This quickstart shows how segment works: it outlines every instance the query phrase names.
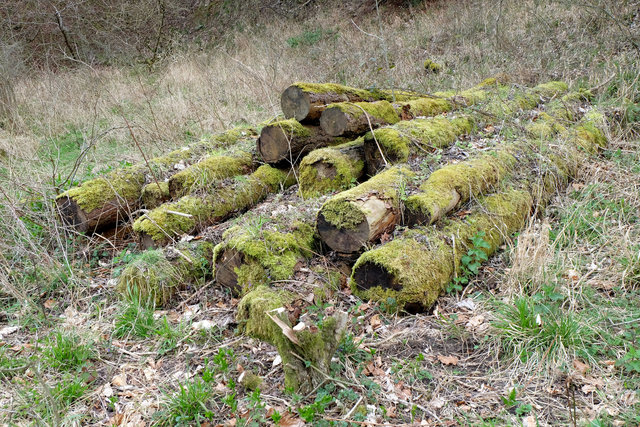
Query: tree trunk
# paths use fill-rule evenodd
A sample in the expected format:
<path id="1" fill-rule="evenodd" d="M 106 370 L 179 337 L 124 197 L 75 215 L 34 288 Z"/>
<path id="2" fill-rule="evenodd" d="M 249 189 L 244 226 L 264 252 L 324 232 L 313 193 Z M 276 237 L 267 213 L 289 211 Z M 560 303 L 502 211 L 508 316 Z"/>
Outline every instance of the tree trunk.
<path id="1" fill-rule="evenodd" d="M 248 177 L 243 176 L 230 179 L 208 194 L 203 196 L 185 196 L 175 202 L 166 203 L 137 219 L 133 226 L 134 231 L 138 233 L 141 243 L 145 247 L 154 247 L 164 245 L 184 234 L 191 233 L 218 222 L 230 216 L 235 212 L 249 208 L 270 194 L 277 191 L 282 187 L 287 187 L 295 183 L 294 177 L 290 170 L 277 169 L 264 164 Z"/>
<path id="2" fill-rule="evenodd" d="M 352 277 L 352 292 L 366 300 L 385 301 L 389 298 L 394 298 L 399 307 L 409 312 L 419 312 L 430 308 L 447 285 L 460 270 L 461 260 L 471 246 L 471 239 L 480 232 L 485 232 L 483 239 L 488 243 L 487 248 L 481 248 L 488 255 L 493 254 L 502 244 L 505 238 L 517 231 L 525 224 L 533 205 L 533 198 L 529 192 L 521 190 L 509 190 L 504 193 L 488 196 L 481 200 L 479 207 L 464 220 L 455 219 L 440 232 L 430 228 L 409 230 L 401 237 L 370 251 L 364 253 L 354 265 Z"/>
<path id="3" fill-rule="evenodd" d="M 364 146 L 365 162 L 368 175 L 372 176 L 385 167 L 385 160 L 391 164 L 407 162 L 412 155 L 422 155 L 426 152 L 432 152 L 438 148 L 443 148 L 453 143 L 459 136 L 472 132 L 474 128 L 474 119 L 468 116 L 456 117 L 458 118 L 440 117 L 402 121 L 392 126 L 380 128 L 366 134 L 364 138 Z"/>
<path id="4" fill-rule="evenodd" d="M 319 84 L 298 82 L 288 87 L 281 95 L 281 108 L 285 117 L 294 119 L 300 122 L 317 122 L 327 105 L 334 103 L 347 102 L 369 102 L 381 100 L 396 101 L 413 99 L 419 96 L 410 93 L 398 91 L 373 91 L 354 88 L 337 84 Z"/>
<path id="5" fill-rule="evenodd" d="M 348 189 L 364 174 L 364 152 L 363 141 L 360 137 L 357 140 L 336 146 L 314 150 L 302 159 L 299 170 L 299 183 L 301 196 L 305 198 L 316 197 L 331 191 L 340 191 Z"/>
<path id="6" fill-rule="evenodd" d="M 296 164 L 301 157 L 301 155 L 314 149 L 342 141 L 333 136 L 328 135 L 318 126 L 303 125 L 292 119 L 277 122 L 264 127 L 257 142 L 257 148 L 264 161 L 271 164 L 277 164 L 285 162 Z"/>
<path id="7" fill-rule="evenodd" d="M 392 230 L 400 219 L 400 199 L 406 180 L 412 177 L 413 173 L 408 168 L 394 167 L 377 175 L 366 182 L 331 198 L 321 207 L 317 220 L 317 228 L 322 241 L 335 251 L 342 253 L 355 253 L 377 239 L 385 232 Z"/>
<path id="8" fill-rule="evenodd" d="M 244 296 L 239 304 L 236 319 L 242 333 L 269 343 L 275 346 L 280 354 L 285 375 L 285 386 L 301 394 L 309 393 L 326 381 L 329 374 L 331 361 L 346 330 L 348 315 L 340 311 L 323 319 L 321 328 L 314 325 L 306 325 L 302 328 L 293 328 L 286 314 L 286 307 L 299 297 L 286 291 L 271 289 L 265 286 L 259 286 Z"/>
<path id="9" fill-rule="evenodd" d="M 324 110 L 320 119 L 320 126 L 325 133 L 332 136 L 341 136 L 350 137 L 357 136 L 366 132 L 384 125 L 397 123 L 400 119 L 399 115 L 393 105 L 387 101 L 349 103 L 348 102 L 331 104 Z"/>
<path id="10" fill-rule="evenodd" d="M 198 162 L 175 174 L 170 177 L 168 183 L 168 190 L 172 199 L 176 199 L 185 195 L 195 193 L 201 190 L 205 190 L 215 188 L 223 179 L 239 175 L 244 175 L 250 173 L 255 169 L 256 163 L 254 158 L 255 154 L 255 145 L 252 144 L 253 149 L 246 147 L 242 149 L 222 155 L 217 155 L 206 157 Z"/>
<path id="11" fill-rule="evenodd" d="M 130 214 L 141 207 L 141 196 L 144 185 L 151 182 L 163 181 L 178 171 L 178 165 L 186 165 L 196 162 L 208 152 L 233 145 L 244 139 L 250 139 L 256 136 L 254 129 L 244 128 L 236 128 L 210 138 L 173 151 L 166 155 L 148 160 L 154 174 L 152 174 L 145 162 L 111 172 L 104 176 L 84 182 L 80 186 L 69 189 L 56 198 L 58 213 L 63 223 L 72 227 L 81 232 L 94 232 L 111 226 L 117 222 L 128 219 Z"/>

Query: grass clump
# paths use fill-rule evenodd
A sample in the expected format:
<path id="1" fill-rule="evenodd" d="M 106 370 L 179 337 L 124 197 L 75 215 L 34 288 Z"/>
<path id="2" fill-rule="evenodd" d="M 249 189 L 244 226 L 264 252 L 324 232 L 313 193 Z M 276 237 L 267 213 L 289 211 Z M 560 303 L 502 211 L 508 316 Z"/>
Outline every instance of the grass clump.
<path id="1" fill-rule="evenodd" d="M 45 359 L 49 365 L 55 369 L 63 371 L 69 371 L 78 370 L 85 366 L 95 355 L 95 353 L 91 345 L 87 343 L 83 343 L 81 338 L 76 334 L 68 332 L 58 332 L 48 339 L 48 344 L 43 353 Z"/>

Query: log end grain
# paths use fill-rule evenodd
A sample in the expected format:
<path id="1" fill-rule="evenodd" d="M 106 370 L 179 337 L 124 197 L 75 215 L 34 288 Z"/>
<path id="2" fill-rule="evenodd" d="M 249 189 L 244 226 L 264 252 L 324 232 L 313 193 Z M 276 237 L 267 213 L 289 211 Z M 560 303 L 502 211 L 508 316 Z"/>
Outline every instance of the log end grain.
<path id="1" fill-rule="evenodd" d="M 361 250 L 368 241 L 370 232 L 369 226 L 364 216 L 359 220 L 353 221 L 349 221 L 349 225 L 340 227 L 335 225 L 336 221 L 332 215 L 327 215 L 334 220 L 331 221 L 326 218 L 327 212 L 321 212 L 318 214 L 317 225 L 317 229 L 322 241 L 334 251 L 342 253 L 353 253 Z M 357 215 L 361 212 L 356 211 L 352 214 Z"/>
<path id="2" fill-rule="evenodd" d="M 332 136 L 339 136 L 344 134 L 347 129 L 349 117 L 343 110 L 337 107 L 331 107 L 324 110 L 320 118 L 320 126 L 325 133 Z"/>
<path id="3" fill-rule="evenodd" d="M 281 108 L 283 113 L 286 118 L 293 118 L 299 121 L 301 121 L 305 119 L 309 113 L 311 108 L 311 104 L 309 94 L 304 91 L 297 85 L 291 85 L 281 94 Z"/>

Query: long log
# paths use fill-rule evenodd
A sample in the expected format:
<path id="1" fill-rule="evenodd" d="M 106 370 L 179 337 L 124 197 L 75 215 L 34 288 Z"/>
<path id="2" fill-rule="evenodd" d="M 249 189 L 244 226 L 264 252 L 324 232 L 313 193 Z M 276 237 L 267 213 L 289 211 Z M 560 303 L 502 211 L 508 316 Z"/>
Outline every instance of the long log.
<path id="1" fill-rule="evenodd" d="M 292 325 L 287 315 L 286 307 L 296 300 L 301 300 L 299 296 L 283 290 L 274 290 L 262 285 L 244 296 L 238 306 L 236 318 L 240 332 L 274 345 L 281 357 L 285 378 L 284 386 L 301 394 L 309 393 L 325 382 L 330 370 L 332 358 L 345 333 L 348 317 L 346 313 L 340 311 L 324 317 L 321 328 L 303 323 Z"/>
<path id="2" fill-rule="evenodd" d="M 244 139 L 252 139 L 256 135 L 254 129 L 244 128 L 235 128 L 156 158 L 150 159 L 148 163 L 152 170 L 153 175 L 145 162 L 116 170 L 98 178 L 87 181 L 77 187 L 72 188 L 59 195 L 56 199 L 58 213 L 63 223 L 81 232 L 93 232 L 111 226 L 119 221 L 128 219 L 129 215 L 141 207 L 141 193 L 145 184 L 156 181 L 161 182 L 179 170 L 175 166 L 181 164 L 189 164 L 197 161 L 207 153 L 225 146 L 230 146 Z"/>
<path id="3" fill-rule="evenodd" d="M 257 141 L 257 149 L 265 162 L 272 164 L 278 164 L 284 162 L 296 164 L 300 158 L 302 154 L 323 146 L 344 142 L 344 139 L 340 139 L 325 133 L 319 126 L 303 125 L 293 119 L 289 119 L 276 122 L 266 126 L 262 130 L 260 136 Z"/>
<path id="4" fill-rule="evenodd" d="M 285 118 L 292 118 L 300 122 L 317 122 L 327 105 L 342 102 L 370 102 L 379 100 L 396 101 L 404 101 L 419 97 L 417 95 L 402 91 L 380 90 L 365 90 L 332 83 L 321 84 L 297 82 L 287 88 L 281 95 L 281 108 Z"/>
<path id="5" fill-rule="evenodd" d="M 409 230 L 401 237 L 363 254 L 354 265 L 351 281 L 353 293 L 366 300 L 387 301 L 389 297 L 395 300 L 399 307 L 409 312 L 418 312 L 430 308 L 451 280 L 461 264 L 461 259 L 470 247 L 471 239 L 480 232 L 485 232 L 484 239 L 490 247 L 481 249 L 488 255 L 493 254 L 502 244 L 505 238 L 522 228 L 530 213 L 534 200 L 528 191 L 514 189 L 506 192 L 485 197 L 473 213 L 463 220 L 454 220 L 440 232 L 430 228 Z"/>
<path id="6" fill-rule="evenodd" d="M 251 142 L 248 146 L 245 144 L 226 151 L 222 154 L 207 156 L 183 170 L 171 176 L 168 181 L 168 190 L 171 198 L 174 199 L 203 190 L 207 190 L 213 188 L 226 178 L 250 173 L 257 167 L 255 144 Z"/>
<path id="7" fill-rule="evenodd" d="M 409 196 L 404 203 L 406 225 L 428 225 L 435 222 L 457 207 L 471 199 L 493 190 L 496 186 L 518 163 L 518 159 L 508 149 L 499 149 L 472 159 L 455 164 L 451 164 L 435 171 L 422 183 L 417 194 Z"/>
<path id="8" fill-rule="evenodd" d="M 164 204 L 137 219 L 133 225 L 133 230 L 138 234 L 143 247 L 154 247 L 163 245 L 182 235 L 194 232 L 225 219 L 235 212 L 249 208 L 270 194 L 277 191 L 282 187 L 287 187 L 295 183 L 294 177 L 290 170 L 277 169 L 264 164 L 248 177 L 241 176 L 230 179 L 222 185 L 206 195 L 187 195 L 177 201 Z"/>
<path id="9" fill-rule="evenodd" d="M 222 241 L 214 248 L 213 261 L 215 265 L 215 279 L 217 283 L 231 290 L 235 296 L 242 296 L 260 284 L 268 285 L 271 281 L 286 280 L 291 279 L 298 264 L 312 256 L 316 242 L 316 234 L 314 228 L 305 222 L 295 221 L 291 223 L 277 223 L 271 222 L 265 225 L 261 225 L 259 230 L 255 230 L 256 225 L 249 223 L 242 223 L 227 230 L 222 237 Z"/>
<path id="10" fill-rule="evenodd" d="M 399 114 L 392 104 L 387 101 L 378 101 L 374 102 L 367 102 L 353 103 L 347 102 L 331 104 L 323 111 L 320 120 L 320 126 L 325 133 L 332 136 L 337 136 L 354 137 L 381 126 L 396 123 L 400 120 Z"/>
<path id="11" fill-rule="evenodd" d="M 302 159 L 299 169 L 299 192 L 303 198 L 316 197 L 331 191 L 343 191 L 354 185 L 364 172 L 364 154 L 363 137 L 340 145 L 314 150 Z"/>
<path id="12" fill-rule="evenodd" d="M 410 155 L 423 154 L 438 148 L 443 148 L 454 142 L 459 136 L 472 132 L 474 128 L 474 119 L 468 115 L 459 117 L 436 117 L 403 121 L 388 127 L 383 127 L 368 133 L 364 136 L 364 151 L 367 174 L 371 176 L 386 167 L 385 160 L 391 164 L 408 162 Z"/>
<path id="13" fill-rule="evenodd" d="M 317 219 L 317 229 L 322 241 L 335 251 L 342 253 L 354 253 L 364 248 L 367 244 L 376 240 L 385 232 L 392 230 L 400 219 L 401 199 L 403 189 L 414 174 L 406 168 L 397 166 L 384 171 L 367 181 L 349 190 L 340 193 L 328 200 L 320 209 Z"/>

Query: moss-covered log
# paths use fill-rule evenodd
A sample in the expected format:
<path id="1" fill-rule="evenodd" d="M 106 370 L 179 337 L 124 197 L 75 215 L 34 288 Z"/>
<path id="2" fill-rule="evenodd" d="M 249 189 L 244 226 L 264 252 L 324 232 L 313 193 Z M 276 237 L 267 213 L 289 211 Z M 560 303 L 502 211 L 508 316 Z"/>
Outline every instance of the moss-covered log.
<path id="1" fill-rule="evenodd" d="M 321 84 L 297 82 L 287 88 L 281 95 L 281 108 L 285 118 L 292 118 L 298 121 L 316 122 L 328 104 L 344 102 L 368 102 L 381 100 L 394 101 L 404 101 L 418 97 L 417 95 L 401 91 L 379 90 L 364 90 L 332 83 Z"/>
<path id="2" fill-rule="evenodd" d="M 337 146 L 318 149 L 313 151 L 303 158 L 300 164 L 299 173 L 299 190 L 302 197 L 307 198 L 314 197 L 336 190 L 341 191 L 350 188 L 364 174 L 364 152 L 363 137 Z"/>
<path id="3" fill-rule="evenodd" d="M 249 128 L 236 128 L 197 142 L 159 157 L 150 159 L 148 163 L 151 171 L 145 162 L 113 171 L 101 177 L 87 181 L 77 187 L 72 188 L 56 197 L 56 202 L 59 215 L 63 222 L 81 232 L 92 232 L 110 226 L 119 221 L 128 219 L 129 215 L 141 207 L 141 196 L 143 187 L 148 183 L 157 181 L 162 182 L 177 171 L 175 165 L 180 164 L 189 164 L 197 161 L 208 152 L 232 145 L 244 139 L 253 139 L 256 134 L 254 130 Z"/>
<path id="4" fill-rule="evenodd" d="M 335 251 L 342 253 L 354 253 L 364 248 L 367 244 L 376 240 L 385 232 L 392 230 L 400 219 L 402 190 L 406 187 L 407 180 L 413 178 L 413 173 L 405 167 L 396 166 L 384 171 L 367 181 L 349 190 L 340 193 L 328 200 L 320 209 L 317 220 L 317 229 L 322 241 Z"/>
<path id="5" fill-rule="evenodd" d="M 348 316 L 343 311 L 324 318 L 321 325 L 305 325 L 301 328 L 291 324 L 283 308 L 295 299 L 297 295 L 281 290 L 274 290 L 264 286 L 259 286 L 244 296 L 239 304 L 236 318 L 242 333 L 269 343 L 276 347 L 281 357 L 285 376 L 285 387 L 302 394 L 310 392 L 325 381 L 330 371 L 330 362 L 345 332 Z"/>
<path id="6" fill-rule="evenodd" d="M 165 244 L 181 235 L 200 230 L 207 226 L 223 220 L 235 212 L 249 208 L 270 194 L 293 184 L 295 180 L 290 170 L 277 169 L 267 165 L 263 165 L 250 175 L 231 178 L 222 183 L 218 188 L 205 195 L 188 195 L 174 202 L 166 203 L 142 216 L 134 222 L 133 229 L 139 235 L 141 243 L 144 247 L 151 247 Z"/>
<path id="7" fill-rule="evenodd" d="M 212 260 L 214 244 L 205 240 L 196 240 L 189 242 L 182 242 L 175 246 L 168 247 L 163 250 L 157 249 L 147 250 L 138 255 L 128 264 L 124 268 L 117 278 L 116 290 L 122 297 L 137 300 L 145 304 L 157 306 L 165 306 L 177 291 L 211 276 L 212 272 Z"/>
<path id="8" fill-rule="evenodd" d="M 461 259 L 471 246 L 471 239 L 480 232 L 485 232 L 483 239 L 488 243 L 487 248 L 481 248 L 488 255 L 494 253 L 507 237 L 520 229 L 528 218 L 533 204 L 533 199 L 529 191 L 513 189 L 499 194 L 488 196 L 482 199 L 478 208 L 464 219 L 451 220 L 440 232 L 430 228 L 420 228 L 407 231 L 403 236 L 372 250 L 365 252 L 354 265 L 351 281 L 353 293 L 366 300 L 385 301 L 389 298 L 394 298 L 399 307 L 411 312 L 417 312 L 430 308 L 461 266 Z"/>
<path id="9" fill-rule="evenodd" d="M 518 161 L 516 157 L 506 149 L 499 149 L 470 160 L 448 165 L 432 173 L 426 181 L 422 183 L 419 189 L 419 193 L 409 196 L 405 201 L 405 220 L 408 225 L 425 225 L 432 224 L 463 203 L 482 194 L 490 191 L 514 168 Z"/>
<path id="10" fill-rule="evenodd" d="M 159 182 L 152 182 L 147 184 L 143 187 L 141 197 L 143 205 L 148 209 L 152 209 L 158 206 L 167 201 L 171 198 L 169 191 L 169 183 L 166 181 Z"/>
<path id="11" fill-rule="evenodd" d="M 387 101 L 378 101 L 369 103 L 365 102 L 355 103 L 346 102 L 342 103 L 331 104 L 324 110 L 320 119 L 320 126 L 325 133 L 332 136 L 341 136 L 350 137 L 357 136 L 375 128 L 385 125 L 397 123 L 400 119 L 398 112 L 392 104 Z"/>
<path id="12" fill-rule="evenodd" d="M 306 153 L 314 149 L 333 144 L 337 144 L 346 140 L 327 135 L 319 126 L 304 125 L 293 119 L 289 119 L 276 122 L 268 125 L 263 128 L 257 142 L 257 148 L 264 161 L 271 164 L 276 164 L 284 162 L 295 164 L 297 163 L 302 154 Z"/>
<path id="13" fill-rule="evenodd" d="M 289 227 L 271 227 L 267 225 L 262 225 L 257 228 L 253 225 L 244 223 L 231 228 L 224 233 L 222 242 L 217 245 L 214 252 L 213 261 L 215 265 L 215 278 L 217 283 L 230 289 L 237 296 L 242 296 L 258 285 L 262 284 L 266 285 L 273 281 L 290 279 L 293 275 L 297 264 L 312 256 L 316 239 L 315 229 L 307 223 L 295 221 Z"/>
<path id="14" fill-rule="evenodd" d="M 444 148 L 452 143 L 460 136 L 471 132 L 474 128 L 474 120 L 469 116 L 462 116 L 458 117 L 437 117 L 402 121 L 392 126 L 380 128 L 368 133 L 364 137 L 364 149 L 366 172 L 372 176 L 385 167 L 385 160 L 391 164 L 408 162 L 410 155 L 421 154 L 440 148 Z"/>
<path id="15" fill-rule="evenodd" d="M 172 199 L 176 199 L 185 195 L 194 193 L 201 190 L 211 190 L 224 179 L 238 175 L 243 175 L 252 172 L 257 165 L 255 156 L 256 152 L 255 145 L 252 140 L 250 144 L 239 144 L 235 147 L 220 154 L 211 155 L 204 158 L 170 177 L 168 183 L 168 190 Z"/>

